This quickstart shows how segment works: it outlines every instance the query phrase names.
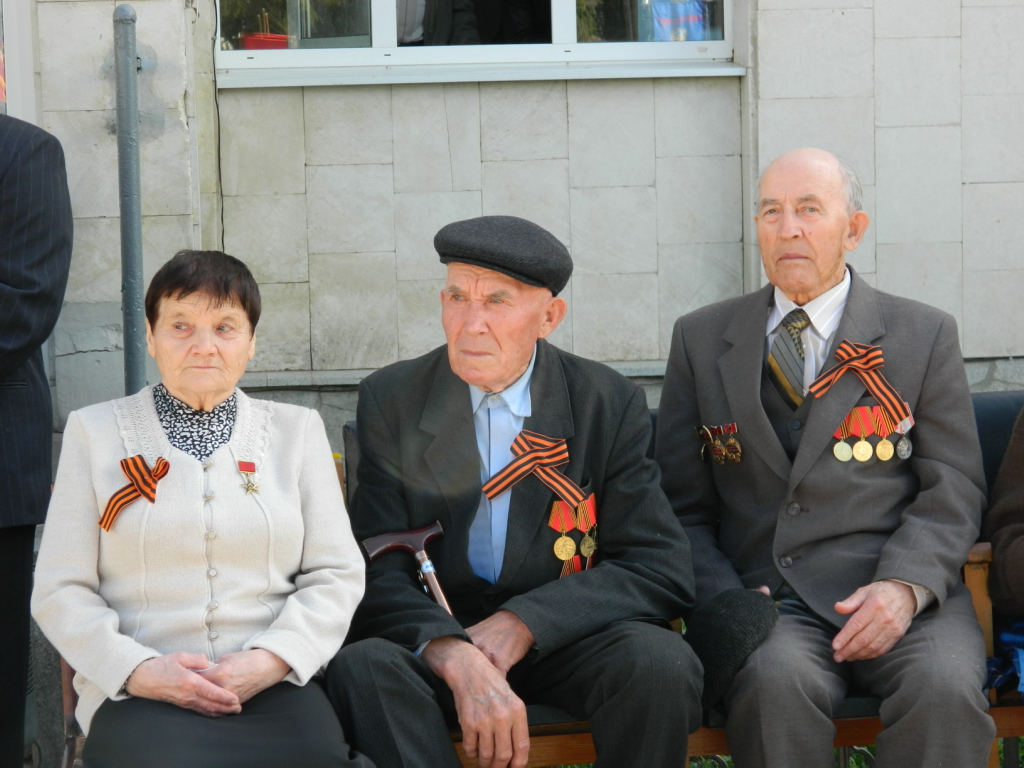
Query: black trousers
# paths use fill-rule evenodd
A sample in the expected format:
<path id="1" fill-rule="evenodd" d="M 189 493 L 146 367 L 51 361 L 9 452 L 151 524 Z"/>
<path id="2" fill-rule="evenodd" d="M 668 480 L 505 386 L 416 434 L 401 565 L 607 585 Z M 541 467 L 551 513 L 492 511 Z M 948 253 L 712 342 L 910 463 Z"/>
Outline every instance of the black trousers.
<path id="1" fill-rule="evenodd" d="M 24 751 L 24 729 L 26 694 L 30 648 L 30 605 L 35 525 L 0 528 L 0 768 L 22 768 Z"/>
<path id="2" fill-rule="evenodd" d="M 562 708 L 574 717 L 590 719 L 600 768 L 678 768 L 685 760 L 688 735 L 700 726 L 701 664 L 679 634 L 642 622 L 616 622 L 597 634 L 553 652 L 538 661 L 523 660 L 508 672 L 509 685 L 528 704 L 546 704 Z M 460 764 L 448 732 L 459 725 L 450 688 L 409 651 L 384 639 L 368 639 L 343 648 L 328 667 L 327 692 L 353 745 L 381 768 L 459 768 Z"/>
<path id="3" fill-rule="evenodd" d="M 372 768 L 372 764 L 361 756 L 351 753 L 332 709 L 319 684 L 313 681 L 302 687 L 283 682 L 265 690 L 243 704 L 242 714 L 212 718 L 166 703 L 140 698 L 104 702 L 94 715 L 83 754 L 84 768 L 293 768 Z"/>

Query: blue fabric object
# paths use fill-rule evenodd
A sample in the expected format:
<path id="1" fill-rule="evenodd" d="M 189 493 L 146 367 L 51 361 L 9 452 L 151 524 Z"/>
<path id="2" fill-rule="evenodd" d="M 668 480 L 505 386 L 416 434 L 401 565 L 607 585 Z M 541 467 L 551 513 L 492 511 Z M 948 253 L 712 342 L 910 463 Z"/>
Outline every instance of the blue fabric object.
<path id="1" fill-rule="evenodd" d="M 672 2 L 668 0 L 659 0 L 651 3 L 653 22 L 653 40 L 660 42 L 683 41 L 703 41 L 708 39 L 708 32 L 703 5 L 699 0 L 683 0 L 679 2 Z"/>
<path id="2" fill-rule="evenodd" d="M 531 415 L 532 405 L 529 386 L 536 359 L 536 347 L 532 359 L 523 375 L 513 384 L 500 393 L 491 394 L 469 384 L 477 445 L 481 463 L 481 483 L 485 483 L 512 461 L 511 445 L 523 427 L 525 418 Z M 474 574 L 494 584 L 498 579 L 502 568 L 512 488 L 490 501 L 482 492 L 478 509 L 469 531 L 468 558 Z"/>

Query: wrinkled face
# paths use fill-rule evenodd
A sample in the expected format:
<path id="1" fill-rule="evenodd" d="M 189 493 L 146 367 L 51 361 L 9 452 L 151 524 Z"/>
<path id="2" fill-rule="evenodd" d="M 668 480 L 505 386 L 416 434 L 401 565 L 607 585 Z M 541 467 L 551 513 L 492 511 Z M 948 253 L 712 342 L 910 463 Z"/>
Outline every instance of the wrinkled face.
<path id="1" fill-rule="evenodd" d="M 565 300 L 552 296 L 550 290 L 527 285 L 501 273 L 463 263 L 450 263 L 448 267 L 447 286 L 441 293 L 442 319 L 451 367 L 459 378 L 486 391 L 498 392 L 515 382 L 528 367 L 537 340 L 552 333 L 566 313 Z"/>
<path id="2" fill-rule="evenodd" d="M 230 395 L 255 352 L 255 338 L 245 311 L 235 303 L 216 305 L 207 294 L 193 294 L 183 298 L 165 298 L 160 302 L 155 327 L 147 326 L 147 346 L 150 355 L 155 358 L 163 383 L 170 393 L 193 407 L 208 409 L 210 402 L 214 405 Z"/>
<path id="3" fill-rule="evenodd" d="M 819 150 L 797 150 L 781 157 L 770 165 L 762 179 L 758 214 L 755 218 L 763 265 L 769 281 L 798 304 L 804 304 L 840 282 L 845 268 L 845 252 L 856 249 L 866 229 L 868 217 L 862 212 L 848 213 L 840 168 L 832 156 Z"/>

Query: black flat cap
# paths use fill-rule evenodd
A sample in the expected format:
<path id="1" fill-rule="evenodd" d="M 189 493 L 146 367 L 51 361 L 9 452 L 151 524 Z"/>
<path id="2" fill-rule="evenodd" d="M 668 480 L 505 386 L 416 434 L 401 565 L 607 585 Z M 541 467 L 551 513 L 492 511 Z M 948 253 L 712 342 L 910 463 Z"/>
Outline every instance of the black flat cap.
<path id="1" fill-rule="evenodd" d="M 459 262 L 481 267 L 502 273 L 528 285 L 548 288 L 556 296 L 565 286 L 574 268 L 567 248 L 547 230 L 527 220 L 512 216 L 484 216 L 447 224 L 435 235 L 434 244 L 442 263 Z"/>

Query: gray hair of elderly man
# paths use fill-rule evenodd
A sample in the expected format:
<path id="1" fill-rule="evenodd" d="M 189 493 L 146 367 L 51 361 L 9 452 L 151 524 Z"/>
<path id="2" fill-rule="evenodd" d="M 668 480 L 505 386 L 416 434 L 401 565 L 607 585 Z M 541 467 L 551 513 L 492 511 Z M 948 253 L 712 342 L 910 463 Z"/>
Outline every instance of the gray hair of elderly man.
<path id="1" fill-rule="evenodd" d="M 862 210 L 863 200 L 863 191 L 861 183 L 856 173 L 848 163 L 833 153 L 829 153 L 836 163 L 843 183 L 844 193 L 848 214 L 852 214 Z M 758 177 L 758 190 L 760 190 L 764 175 L 772 163 L 768 164 Z M 757 199 L 755 203 L 755 208 L 759 206 L 761 200 Z"/>

